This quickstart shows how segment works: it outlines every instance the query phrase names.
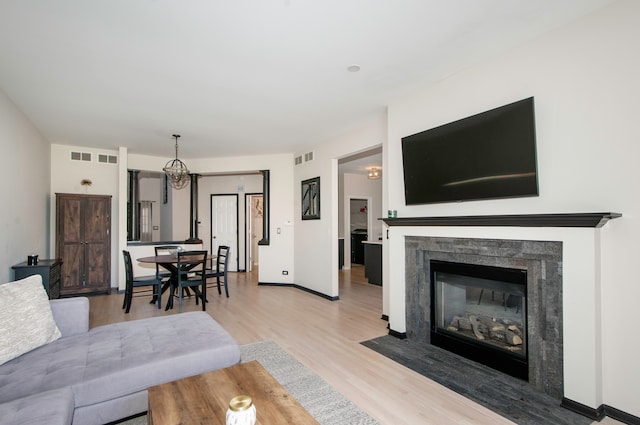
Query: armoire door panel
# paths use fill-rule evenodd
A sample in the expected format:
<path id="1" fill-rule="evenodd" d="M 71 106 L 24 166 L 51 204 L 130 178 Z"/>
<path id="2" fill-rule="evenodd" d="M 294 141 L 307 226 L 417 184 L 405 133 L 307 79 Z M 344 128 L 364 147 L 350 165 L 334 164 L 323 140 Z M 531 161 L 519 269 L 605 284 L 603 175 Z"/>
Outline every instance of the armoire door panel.
<path id="1" fill-rule="evenodd" d="M 109 281 L 110 269 L 107 269 L 107 265 L 103 259 L 106 256 L 111 254 L 106 252 L 105 245 L 103 244 L 88 243 L 86 247 L 87 274 L 85 283 L 87 287 L 96 288 L 96 290 L 102 287 L 103 283 Z"/>
<path id="2" fill-rule="evenodd" d="M 82 244 L 78 243 L 64 243 L 60 248 L 57 255 L 60 258 L 64 258 L 65 262 L 61 270 L 61 285 L 60 289 L 63 294 L 69 291 L 74 291 L 83 287 L 83 281 L 81 273 L 83 265 Z"/>
<path id="3" fill-rule="evenodd" d="M 68 199 L 60 205 L 59 214 L 61 214 L 58 219 L 62 221 L 63 236 L 61 235 L 65 242 L 82 242 L 82 231 L 81 227 L 82 217 L 82 202 L 78 199 Z"/>
<path id="4" fill-rule="evenodd" d="M 85 210 L 85 228 L 84 230 L 85 242 L 91 243 L 100 242 L 104 242 L 109 232 L 108 226 L 110 225 L 110 208 L 107 202 L 101 199 L 89 199 L 87 202 L 87 207 Z"/>

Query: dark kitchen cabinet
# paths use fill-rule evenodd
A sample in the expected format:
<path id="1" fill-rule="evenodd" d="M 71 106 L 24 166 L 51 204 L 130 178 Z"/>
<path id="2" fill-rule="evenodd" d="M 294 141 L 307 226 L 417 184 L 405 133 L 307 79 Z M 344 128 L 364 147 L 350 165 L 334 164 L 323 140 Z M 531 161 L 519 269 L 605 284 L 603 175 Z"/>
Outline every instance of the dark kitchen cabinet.
<path id="1" fill-rule="evenodd" d="M 381 286 L 382 284 L 382 244 L 379 242 L 364 242 L 365 258 L 365 275 L 368 279 L 369 283 Z"/>
<path id="2" fill-rule="evenodd" d="M 351 232 L 351 263 L 358 264 L 364 264 L 364 247 L 363 242 L 367 240 L 367 229 L 357 229 Z"/>

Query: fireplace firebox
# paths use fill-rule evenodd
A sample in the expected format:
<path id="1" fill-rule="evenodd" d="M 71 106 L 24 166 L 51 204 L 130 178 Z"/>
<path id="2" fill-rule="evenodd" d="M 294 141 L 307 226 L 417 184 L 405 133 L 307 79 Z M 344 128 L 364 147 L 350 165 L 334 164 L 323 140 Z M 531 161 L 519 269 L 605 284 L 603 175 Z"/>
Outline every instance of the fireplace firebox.
<path id="1" fill-rule="evenodd" d="M 527 270 L 434 260 L 430 260 L 431 279 L 431 322 L 430 339 L 432 344 L 440 347 L 518 378 L 528 381 L 527 306 Z"/>

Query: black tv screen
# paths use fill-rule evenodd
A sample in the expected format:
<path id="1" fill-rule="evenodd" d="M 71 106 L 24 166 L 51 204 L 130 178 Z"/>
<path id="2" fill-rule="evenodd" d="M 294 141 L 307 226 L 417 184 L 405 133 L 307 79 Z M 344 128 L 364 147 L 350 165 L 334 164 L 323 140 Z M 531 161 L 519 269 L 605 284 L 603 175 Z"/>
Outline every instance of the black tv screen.
<path id="1" fill-rule="evenodd" d="M 487 199 L 538 196 L 534 102 L 532 97 L 402 138 L 402 149 L 406 205 L 411 205 Z"/>

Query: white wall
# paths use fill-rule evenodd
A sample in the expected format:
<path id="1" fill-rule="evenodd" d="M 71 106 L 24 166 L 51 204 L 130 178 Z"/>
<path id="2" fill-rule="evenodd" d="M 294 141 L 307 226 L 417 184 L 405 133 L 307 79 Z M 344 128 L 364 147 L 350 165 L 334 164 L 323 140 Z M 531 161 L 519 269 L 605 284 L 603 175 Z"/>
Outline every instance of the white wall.
<path id="1" fill-rule="evenodd" d="M 160 205 L 160 230 L 159 241 L 169 241 L 173 240 L 173 198 L 172 193 L 173 191 L 169 189 L 170 185 L 168 185 L 167 190 L 167 203 L 162 202 Z M 162 185 L 162 191 L 164 191 L 164 182 Z M 164 192 L 163 195 L 164 198 Z"/>
<path id="2" fill-rule="evenodd" d="M 190 235 L 190 190 L 189 185 L 182 189 L 175 189 L 169 184 L 167 190 L 167 204 L 160 202 L 160 239 L 163 241 L 180 241 L 188 239 Z M 169 160 L 166 158 L 127 153 L 127 157 L 122 159 L 122 163 L 129 169 L 133 169 L 143 171 L 152 171 L 156 172 L 161 171 L 164 165 Z M 126 189 L 122 195 L 125 200 L 127 195 Z M 126 179 L 126 175 L 120 174 L 120 179 Z M 161 184 L 161 190 L 164 190 L 163 181 Z M 126 227 L 125 229 L 125 241 L 126 239 Z M 122 279 L 124 279 L 124 275 L 122 271 Z"/>
<path id="3" fill-rule="evenodd" d="M 0 268 L 2 275 L 0 282 L 5 282 L 12 279 L 14 275 L 11 266 L 26 261 L 27 255 L 38 254 L 40 258 L 51 258 L 52 254 L 49 250 L 49 219 L 50 187 L 49 183 L 50 165 L 50 152 L 48 143 L 31 123 L 4 93 L 0 90 L 0 148 L 3 154 L 2 178 L 0 183 L 3 201 L 0 205 L 0 224 L 2 228 L 0 243 Z"/>
<path id="4" fill-rule="evenodd" d="M 171 209 L 172 223 L 172 235 L 171 240 L 176 241 L 185 240 L 189 238 L 191 233 L 191 219 L 190 206 L 191 198 L 189 185 L 181 189 L 177 189 L 173 188 L 169 185 L 168 191 L 171 193 L 169 205 Z"/>
<path id="5" fill-rule="evenodd" d="M 293 282 L 294 270 L 294 233 L 293 213 L 294 197 L 292 192 L 293 170 L 293 154 L 275 154 L 269 155 L 189 160 L 188 165 L 193 172 L 200 173 L 214 172 L 221 173 L 236 173 L 251 172 L 259 170 L 270 170 L 270 245 L 259 247 L 259 282 L 264 283 L 275 283 L 288 284 Z M 289 271 L 287 276 L 282 274 L 283 270 Z M 280 233 L 276 232 L 279 227 Z"/>
<path id="6" fill-rule="evenodd" d="M 379 116 L 357 128 L 336 137 L 322 144 L 298 153 L 299 155 L 310 150 L 314 150 L 314 160 L 294 166 L 294 189 L 295 225 L 298 229 L 295 240 L 295 283 L 306 288 L 331 297 L 339 296 L 338 283 L 338 179 L 338 167 L 337 160 L 379 146 L 386 138 L 386 112 L 382 112 Z M 301 220 L 301 181 L 320 176 L 321 219 L 317 220 Z"/>
<path id="7" fill-rule="evenodd" d="M 236 270 L 235 260 L 239 260 L 239 269 L 244 271 L 246 238 L 245 219 L 246 214 L 245 197 L 245 193 L 262 193 L 263 187 L 263 179 L 261 174 L 255 174 L 251 175 L 215 176 L 203 176 L 198 183 L 199 200 L 198 217 L 201 224 L 198 227 L 199 236 L 203 241 L 203 245 L 207 250 L 211 250 L 211 195 L 238 195 L 238 247 L 232 247 L 232 256 L 234 260 L 233 268 L 230 266 L 229 270 Z"/>
<path id="8" fill-rule="evenodd" d="M 51 203 L 51 235 L 50 250 L 54 253 L 55 211 L 55 192 L 103 194 L 112 195 L 112 287 L 124 288 L 124 270 L 121 257 L 121 250 L 127 249 L 126 236 L 126 223 L 127 169 L 154 171 L 160 170 L 169 159 L 128 153 L 126 148 L 121 148 L 118 152 L 60 145 L 51 145 L 51 196 L 46 200 Z M 251 172 L 258 170 L 270 170 L 271 183 L 270 188 L 271 201 L 270 214 L 270 246 L 260 246 L 259 281 L 267 283 L 292 283 L 294 274 L 293 240 L 294 236 L 292 183 L 293 179 L 293 156 L 288 154 L 223 158 L 197 159 L 187 161 L 193 173 L 205 173 L 216 172 L 220 173 Z M 172 240 L 186 240 L 189 236 L 190 211 L 190 192 L 188 188 L 168 191 L 173 223 Z M 119 155 L 119 165 L 69 161 L 70 150 L 115 155 Z M 80 185 L 81 179 L 90 179 L 94 183 L 89 187 Z M 33 248 L 29 248 L 20 258 L 32 253 Z M 290 274 L 282 276 L 282 270 L 287 270 Z M 201 220 L 207 215 L 199 212 Z M 125 199 L 124 203 L 119 203 L 119 199 Z"/>
<path id="9" fill-rule="evenodd" d="M 574 291 L 565 292 L 565 308 L 570 317 L 565 323 L 566 357 L 565 364 L 569 369 L 565 385 L 569 392 L 568 397 L 592 407 L 603 403 L 637 416 L 640 412 L 637 396 L 640 391 L 640 340 L 629 336 L 629 329 L 621 324 L 634 323 L 640 292 L 640 281 L 636 269 L 640 236 L 640 198 L 637 187 L 640 177 L 637 119 L 637 100 L 640 94 L 640 57 L 637 53 L 637 41 L 640 37 L 640 1 L 619 1 L 600 11 L 559 30 L 554 31 L 524 46 L 459 73 L 438 84 L 415 93 L 411 98 L 399 99 L 389 106 L 389 136 L 385 151 L 384 209 L 397 209 L 399 217 L 460 215 L 611 211 L 623 213 L 624 217 L 612 221 L 597 233 L 597 249 L 602 254 L 581 265 L 596 279 L 583 296 Z M 402 137 L 530 96 L 535 96 L 540 196 L 535 198 L 483 201 L 408 207 L 404 205 L 400 141 Z M 404 294 L 390 293 L 390 315 L 393 324 L 403 320 L 395 312 L 403 312 Z M 392 271 L 385 274 L 384 281 L 393 283 L 404 279 L 395 263 Z M 571 363 L 585 365 L 581 356 L 588 357 L 582 382 Z M 391 262 L 401 262 L 389 252 L 394 247 L 385 246 L 385 256 L 391 255 Z M 520 229 L 503 231 L 506 237 L 519 235 Z M 540 237 L 556 239 L 546 231 Z M 588 350 L 580 354 L 579 346 Z"/>
<path id="10" fill-rule="evenodd" d="M 164 174 L 158 174 L 152 175 L 148 174 L 139 178 L 139 201 L 152 201 L 152 241 L 160 241 L 161 225 L 163 222 L 161 218 L 163 207 L 163 196 Z M 153 229 L 157 226 L 157 230 Z"/>

